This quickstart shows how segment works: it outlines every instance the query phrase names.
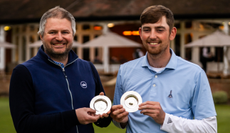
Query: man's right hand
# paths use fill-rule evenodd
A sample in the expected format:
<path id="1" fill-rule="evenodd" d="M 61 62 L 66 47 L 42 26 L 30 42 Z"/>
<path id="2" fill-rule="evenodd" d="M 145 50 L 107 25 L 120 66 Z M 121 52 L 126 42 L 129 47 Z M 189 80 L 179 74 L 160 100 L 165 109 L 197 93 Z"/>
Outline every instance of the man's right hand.
<path id="1" fill-rule="evenodd" d="M 110 115 L 112 119 L 113 117 L 113 120 L 121 124 L 122 128 L 124 128 L 127 124 L 128 120 L 128 116 L 129 112 L 125 111 L 125 110 L 122 105 L 113 105 L 111 109 L 111 113 Z"/>
<path id="2" fill-rule="evenodd" d="M 78 120 L 80 123 L 81 124 L 85 124 L 83 125 L 96 122 L 100 117 L 99 115 L 95 115 L 96 111 L 90 108 L 80 108 L 75 110 Z"/>

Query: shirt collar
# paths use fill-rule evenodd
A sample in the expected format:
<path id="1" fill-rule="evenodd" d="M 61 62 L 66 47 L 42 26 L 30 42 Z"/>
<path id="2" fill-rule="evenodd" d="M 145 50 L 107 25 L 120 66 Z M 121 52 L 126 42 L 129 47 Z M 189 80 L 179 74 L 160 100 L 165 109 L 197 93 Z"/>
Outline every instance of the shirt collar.
<path id="1" fill-rule="evenodd" d="M 53 62 L 62 68 L 64 68 L 64 64 L 60 62 L 54 61 L 53 59 Z"/>
<path id="2" fill-rule="evenodd" d="M 173 50 L 170 48 L 171 56 L 171 57 L 168 63 L 165 68 L 168 69 L 176 69 L 177 63 L 177 58 Z M 147 58 L 147 54 L 149 53 L 146 53 L 144 57 L 143 59 L 142 57 L 142 67 L 149 67 L 147 68 L 151 69 L 151 66 L 150 66 Z"/>

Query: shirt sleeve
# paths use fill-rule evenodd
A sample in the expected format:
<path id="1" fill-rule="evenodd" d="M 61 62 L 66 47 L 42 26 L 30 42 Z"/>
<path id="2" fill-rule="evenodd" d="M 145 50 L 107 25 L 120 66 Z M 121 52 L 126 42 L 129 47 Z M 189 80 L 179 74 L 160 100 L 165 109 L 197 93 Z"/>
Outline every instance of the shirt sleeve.
<path id="1" fill-rule="evenodd" d="M 191 100 L 191 106 L 192 112 L 194 116 L 194 119 L 200 120 L 206 118 L 214 116 L 216 116 L 216 113 L 213 99 L 211 90 L 208 79 L 205 72 L 201 69 L 201 70 L 194 78 L 196 85 L 194 91 L 193 96 Z"/>
<path id="2" fill-rule="evenodd" d="M 192 119 L 194 120 L 179 117 L 177 116 L 171 115 L 166 113 L 163 125 L 161 126 L 161 130 L 163 130 L 170 133 L 183 133 L 187 132 L 192 133 L 217 133 L 217 123 L 216 116 L 211 117 L 200 120 Z"/>
<path id="3" fill-rule="evenodd" d="M 95 94 L 95 96 L 100 94 L 100 92 L 104 92 L 104 94 L 105 94 L 101 81 L 98 73 L 96 69 L 92 63 L 90 61 L 89 63 L 90 67 L 92 71 L 93 76 L 95 83 L 96 88 L 94 89 L 96 89 Z"/>
<path id="4" fill-rule="evenodd" d="M 11 78 L 10 85 L 9 97 L 10 107 L 11 114 L 15 128 L 17 132 L 18 133 L 38 133 L 63 132 L 79 124 L 78 120 L 75 113 L 75 110 L 71 110 L 54 114 L 46 115 L 37 115 L 34 108 L 35 98 L 34 100 L 35 92 L 33 85 L 32 78 L 29 71 L 28 70 L 24 65 L 18 65 L 13 71 Z"/>
<path id="5" fill-rule="evenodd" d="M 115 88 L 114 96 L 113 101 L 113 105 L 119 105 L 120 103 L 120 99 L 124 92 L 123 91 L 122 85 L 121 72 L 121 67 L 120 67 L 119 71 L 118 71 L 116 83 Z"/>
<path id="6" fill-rule="evenodd" d="M 121 67 L 118 72 L 117 77 L 115 89 L 113 101 L 113 105 L 119 105 L 120 103 L 120 99 L 123 94 L 122 85 L 121 81 L 122 83 L 121 77 Z M 118 127 L 118 128 L 125 129 L 121 127 L 120 123 L 117 122 L 113 120 L 114 125 Z"/>

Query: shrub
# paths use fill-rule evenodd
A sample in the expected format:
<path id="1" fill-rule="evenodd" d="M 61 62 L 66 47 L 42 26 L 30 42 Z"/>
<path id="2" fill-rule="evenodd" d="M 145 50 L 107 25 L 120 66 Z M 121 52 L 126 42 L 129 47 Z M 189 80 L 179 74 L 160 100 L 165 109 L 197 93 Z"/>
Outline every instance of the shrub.
<path id="1" fill-rule="evenodd" d="M 213 95 L 213 99 L 215 104 L 220 104 L 227 103 L 228 99 L 228 96 L 226 92 L 224 91 L 216 91 L 218 92 L 214 92 Z"/>

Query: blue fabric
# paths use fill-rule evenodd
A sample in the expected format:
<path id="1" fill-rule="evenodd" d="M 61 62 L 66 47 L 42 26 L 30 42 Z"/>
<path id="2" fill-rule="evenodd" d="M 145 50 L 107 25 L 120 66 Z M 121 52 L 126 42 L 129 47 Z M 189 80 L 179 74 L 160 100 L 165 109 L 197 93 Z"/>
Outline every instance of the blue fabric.
<path id="1" fill-rule="evenodd" d="M 104 92 L 98 73 L 92 63 L 78 58 L 78 56 L 72 51 L 70 51 L 67 65 L 65 67 L 56 63 L 48 56 L 44 53 L 43 46 L 41 46 L 36 56 L 20 65 L 15 68 L 12 75 L 10 91 L 10 105 L 13 118 L 14 124 L 18 133 L 36 133 L 60 132 L 71 133 L 91 133 L 95 132 L 91 123 L 86 125 L 80 124 L 75 113 L 75 109 L 85 107 L 89 107 L 90 100 L 101 92 Z M 112 118 L 108 117 L 108 118 L 101 119 L 95 123 L 97 125 L 101 127 L 107 126 L 110 122 Z"/>
<path id="2" fill-rule="evenodd" d="M 120 99 L 123 94 L 128 91 L 134 91 L 138 92 L 142 96 L 143 102 L 150 101 L 155 101 L 160 103 L 163 109 L 166 113 L 185 118 L 190 119 L 194 118 L 198 120 L 216 115 L 215 109 L 209 84 L 207 77 L 204 71 L 197 65 L 187 61 L 175 55 L 175 53 L 171 50 L 172 55 L 170 60 L 167 65 L 162 71 L 158 72 L 153 71 L 147 60 L 147 54 L 140 58 L 126 63 L 121 65 L 117 76 L 117 81 L 115 91 L 113 104 L 115 105 L 120 104 Z M 149 133 L 151 132 L 162 133 L 165 131 L 160 130 L 160 125 L 155 122 L 152 118 L 146 115 L 140 114 L 140 111 L 138 111 L 133 113 L 129 113 L 129 119 L 127 127 L 127 133 Z"/>
<path id="3" fill-rule="evenodd" d="M 64 64 L 60 62 L 54 61 L 53 62 L 62 68 L 64 68 Z"/>
<path id="4" fill-rule="evenodd" d="M 37 56 L 28 61 L 22 64 L 27 67 L 28 71 L 29 70 L 32 77 L 36 93 L 35 97 L 37 102 L 35 104 L 35 112 L 38 114 L 47 114 L 60 112 L 72 109 L 71 96 L 73 99 L 74 108 L 89 107 L 90 100 L 95 96 L 95 92 L 96 88 L 93 76 L 94 77 L 90 67 L 89 62 L 77 58 L 77 57 L 74 53 L 70 52 L 69 59 L 67 64 L 64 70 L 58 65 L 51 59 L 40 49 Z M 81 85 L 81 82 L 85 82 L 87 85 L 84 89 Z M 45 60 L 41 60 L 41 58 L 45 58 Z M 102 92 L 104 88 L 100 88 Z"/>

